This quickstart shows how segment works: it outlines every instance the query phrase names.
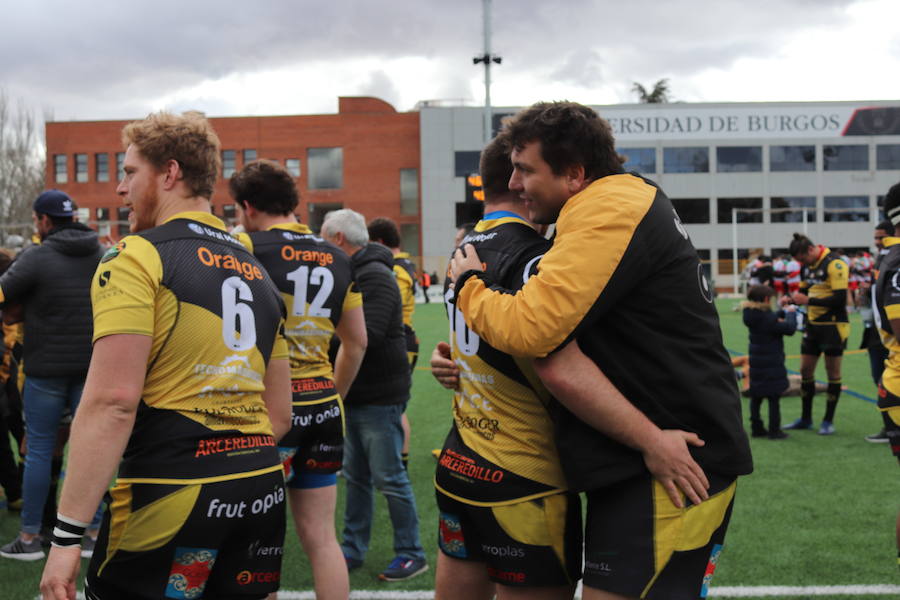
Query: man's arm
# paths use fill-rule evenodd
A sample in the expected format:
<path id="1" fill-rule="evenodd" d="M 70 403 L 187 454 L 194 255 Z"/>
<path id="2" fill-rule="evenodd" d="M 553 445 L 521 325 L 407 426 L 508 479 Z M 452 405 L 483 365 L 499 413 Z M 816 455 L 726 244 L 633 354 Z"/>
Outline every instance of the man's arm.
<path id="1" fill-rule="evenodd" d="M 343 311 L 335 332 L 341 343 L 335 359 L 334 370 L 334 379 L 336 389 L 341 398 L 345 398 L 357 374 L 365 353 L 368 341 L 363 306 L 359 306 Z"/>
<path id="2" fill-rule="evenodd" d="M 73 520 L 85 523 L 90 522 L 117 468 L 132 430 L 138 405 L 143 391 L 144 381 L 152 340 L 149 336 L 130 334 L 117 334 L 101 338 L 95 343 L 83 394 L 71 428 L 67 472 L 58 509 L 60 514 Z M 80 565 L 80 548 L 76 546 L 64 547 L 52 547 L 42 576 L 41 587 L 44 598 L 56 599 L 75 598 L 75 582 Z"/>
<path id="3" fill-rule="evenodd" d="M 577 417 L 603 434 L 642 453 L 648 470 L 664 487 L 676 507 L 683 507 L 682 493 L 696 505 L 708 498 L 709 481 L 688 450 L 688 445 L 701 446 L 705 444 L 696 434 L 678 430 L 662 430 L 625 398 L 590 359 L 581 352 L 577 342 L 573 340 L 561 349 L 545 358 L 534 360 L 535 370 L 548 390 Z"/>
<path id="4" fill-rule="evenodd" d="M 273 435 L 276 441 L 280 439 L 291 429 L 292 421 L 292 399 L 290 369 L 289 359 L 279 358 L 271 358 L 267 366 L 263 381 L 265 388 L 262 394 L 262 398 L 266 407 L 273 430 Z"/>
<path id="5" fill-rule="evenodd" d="M 382 271 L 369 271 L 362 273 L 357 273 L 356 281 L 363 298 L 363 311 L 368 343 L 378 347 L 387 336 L 395 311 L 402 312 L 399 289 L 394 280 L 392 272 Z"/>

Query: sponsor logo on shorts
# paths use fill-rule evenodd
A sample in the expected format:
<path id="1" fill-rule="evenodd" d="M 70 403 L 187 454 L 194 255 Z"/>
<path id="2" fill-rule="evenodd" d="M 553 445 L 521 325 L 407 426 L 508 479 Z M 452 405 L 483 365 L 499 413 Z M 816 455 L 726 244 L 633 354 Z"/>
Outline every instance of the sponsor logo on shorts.
<path id="1" fill-rule="evenodd" d="M 309 427 L 313 422 L 316 424 L 321 424 L 328 420 L 339 418 L 341 414 L 340 407 L 336 404 L 314 414 L 292 414 L 292 427 Z"/>
<path id="2" fill-rule="evenodd" d="M 497 546 L 486 544 L 481 544 L 481 548 L 484 553 L 497 557 L 504 558 L 524 558 L 526 553 L 521 547 L 501 546 Z"/>
<path id="3" fill-rule="evenodd" d="M 612 569 L 610 564 L 606 562 L 596 562 L 585 560 L 584 567 L 585 571 L 598 575 L 606 576 L 612 573 Z"/>
<path id="4" fill-rule="evenodd" d="M 322 379 L 310 378 L 308 379 L 303 379 L 291 380 L 292 392 L 297 393 L 301 393 L 325 390 L 331 391 L 335 389 L 335 385 L 333 381 L 329 379 Z"/>
<path id="5" fill-rule="evenodd" d="M 243 518 L 248 514 L 265 514 L 274 507 L 284 503 L 284 488 L 280 485 L 271 492 L 260 498 L 255 499 L 249 504 L 244 501 L 233 503 L 227 502 L 223 502 L 217 498 L 211 499 L 208 507 L 207 518 L 224 518 L 228 519 Z"/>
<path id="6" fill-rule="evenodd" d="M 309 470 L 319 470 L 340 469 L 342 466 L 342 461 L 319 461 L 311 458 L 306 460 L 305 467 Z"/>
<path id="7" fill-rule="evenodd" d="M 247 556 L 250 559 L 269 556 L 283 556 L 283 546 L 261 546 L 262 542 L 260 540 L 256 540 L 248 547 Z"/>
<path id="8" fill-rule="evenodd" d="M 177 547 L 168 579 L 165 593 L 165 597 L 181 600 L 198 598 L 202 596 L 206 583 L 215 562 L 217 550 L 213 549 Z"/>
<path id="9" fill-rule="evenodd" d="M 524 572 L 506 571 L 488 566 L 487 568 L 488 576 L 501 582 L 516 583 L 521 584 L 526 582 L 526 575 Z"/>
<path id="10" fill-rule="evenodd" d="M 468 555 L 463 534 L 458 516 L 449 513 L 441 512 L 439 518 L 439 545 L 442 551 L 449 556 L 457 558 L 467 558 Z"/>
<path id="11" fill-rule="evenodd" d="M 477 465 L 473 459 L 457 453 L 449 449 L 445 449 L 439 460 L 439 465 L 453 472 L 478 480 L 493 483 L 500 483 L 504 477 L 503 471 Z"/>
<path id="12" fill-rule="evenodd" d="M 280 571 L 260 571 L 252 572 L 248 570 L 244 570 L 237 574 L 236 580 L 239 585 L 247 585 L 253 583 L 275 583 L 280 581 Z"/>
<path id="13" fill-rule="evenodd" d="M 717 544 L 713 546 L 713 548 L 708 563 L 702 582 L 700 597 L 705 599 L 708 595 L 710 586 L 717 564 L 722 548 L 722 544 Z"/>
<path id="14" fill-rule="evenodd" d="M 455 420 L 459 428 L 472 430 L 488 440 L 493 440 L 495 436 L 500 430 L 500 425 L 499 420 L 467 415 L 458 415 Z"/>
<path id="15" fill-rule="evenodd" d="M 195 458 L 217 454 L 263 447 L 270 446 L 275 446 L 275 440 L 272 436 L 264 435 L 248 435 L 244 436 L 222 437 L 210 439 L 203 439 L 199 440 L 195 454 Z"/>

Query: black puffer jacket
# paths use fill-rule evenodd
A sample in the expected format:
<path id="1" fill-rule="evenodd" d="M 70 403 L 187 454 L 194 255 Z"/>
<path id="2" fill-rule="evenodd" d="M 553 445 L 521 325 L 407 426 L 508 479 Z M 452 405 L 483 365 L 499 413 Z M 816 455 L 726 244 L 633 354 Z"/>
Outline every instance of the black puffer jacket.
<path id="1" fill-rule="evenodd" d="M 783 336 L 792 335 L 796 330 L 796 313 L 772 312 L 767 304 L 748 302 L 744 302 L 743 320 L 749 331 L 749 377 L 750 381 L 749 396 L 754 397 L 766 397 L 782 394 L 788 387 L 783 341 Z"/>
<path id="2" fill-rule="evenodd" d="M 93 325 L 90 292 L 92 278 L 104 251 L 95 232 L 82 224 L 75 223 L 54 228 L 40 245 L 28 248 L 20 254 L 0 279 L 3 302 L 24 305 L 24 366 L 26 375 L 40 377 L 85 376 L 91 357 Z"/>
<path id="3" fill-rule="evenodd" d="M 393 271 L 393 254 L 382 244 L 370 243 L 351 257 L 357 287 L 362 295 L 368 342 L 366 352 L 358 374 L 348 393 L 345 403 L 349 405 L 377 404 L 381 405 L 398 404 L 408 401 L 411 382 L 402 317 L 402 305 L 399 290 Z"/>

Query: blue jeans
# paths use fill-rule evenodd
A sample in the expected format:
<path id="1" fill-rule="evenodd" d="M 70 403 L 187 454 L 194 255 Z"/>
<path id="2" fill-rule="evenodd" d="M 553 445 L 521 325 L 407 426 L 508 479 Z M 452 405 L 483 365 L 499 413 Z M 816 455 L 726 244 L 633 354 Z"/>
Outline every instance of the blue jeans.
<path id="1" fill-rule="evenodd" d="M 23 398 L 27 451 L 24 468 L 23 485 L 22 532 L 35 535 L 40 532 L 42 517 L 51 479 L 51 464 L 56 446 L 60 422 L 65 409 L 69 408 L 73 414 L 79 403 L 84 383 L 84 377 L 42 377 L 26 376 Z M 102 513 L 98 510 L 91 527 L 98 528 Z"/>
<path id="2" fill-rule="evenodd" d="M 401 453 L 403 438 L 401 419 L 405 404 L 382 406 L 367 405 L 357 406 L 345 406 L 346 424 L 343 470 L 347 485 L 342 551 L 346 557 L 363 560 L 369 545 L 374 506 L 373 487 L 385 495 L 394 534 L 395 555 L 423 559 L 424 551 L 420 542 L 417 509 L 408 475 L 402 464 Z"/>

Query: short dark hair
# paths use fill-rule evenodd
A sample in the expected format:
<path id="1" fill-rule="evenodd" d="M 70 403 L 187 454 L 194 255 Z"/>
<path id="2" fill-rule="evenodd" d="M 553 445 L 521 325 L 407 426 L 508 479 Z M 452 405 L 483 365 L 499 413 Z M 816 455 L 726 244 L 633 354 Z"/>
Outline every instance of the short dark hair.
<path id="1" fill-rule="evenodd" d="M 794 233 L 789 246 L 789 254 L 793 257 L 806 253 L 814 244 L 811 239 L 804 235 L 799 233 Z"/>
<path id="2" fill-rule="evenodd" d="M 299 198 L 294 179 L 286 169 L 276 162 L 264 159 L 260 159 L 249 162 L 237 173 L 232 176 L 229 182 L 229 189 L 230 193 L 237 203 L 242 205 L 246 203 L 267 214 L 274 215 L 286 215 L 292 213 L 299 203 Z"/>
<path id="3" fill-rule="evenodd" d="M 482 185 L 485 195 L 485 199 L 489 201 L 496 196 L 509 192 L 508 184 L 513 172 L 510 156 L 512 148 L 507 132 L 501 132 L 485 146 L 481 153 L 479 168 L 482 180 Z"/>
<path id="4" fill-rule="evenodd" d="M 889 233 L 893 233 L 894 227 L 892 223 L 888 220 L 885 220 L 876 225 L 875 229 L 884 231 Z"/>
<path id="5" fill-rule="evenodd" d="M 775 290 L 771 287 L 767 285 L 754 285 L 749 288 L 747 296 L 750 301 L 755 302 L 765 302 L 775 295 Z"/>
<path id="6" fill-rule="evenodd" d="M 616 153 L 614 136 L 610 125 L 591 108 L 574 102 L 562 101 L 558 102 L 539 102 L 521 111 L 508 121 L 506 127 L 513 148 L 520 149 L 531 142 L 537 141 L 541 142 L 541 155 L 556 175 L 562 175 L 565 169 L 574 165 L 584 166 L 586 180 L 591 180 L 613 174 L 623 173 L 623 159 Z"/>
<path id="7" fill-rule="evenodd" d="M 895 225 L 900 224 L 900 182 L 891 187 L 885 196 L 884 199 L 883 209 L 888 221 L 889 221 Z M 890 229 L 886 231 L 893 231 Z"/>
<path id="8" fill-rule="evenodd" d="M 400 244 L 400 240 L 399 229 L 394 221 L 386 217 L 378 217 L 369 222 L 367 229 L 371 241 L 380 242 L 390 248 L 399 248 Z"/>
<path id="9" fill-rule="evenodd" d="M 35 212 L 39 219 L 46 215 L 54 227 L 58 227 L 63 225 L 70 224 L 74 223 L 74 216 L 55 216 L 45 213 Z"/>

